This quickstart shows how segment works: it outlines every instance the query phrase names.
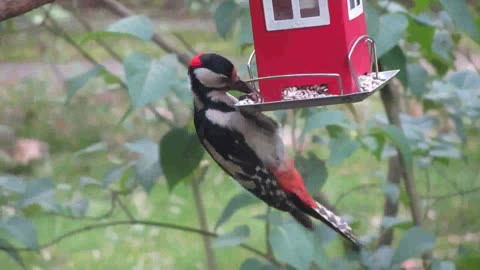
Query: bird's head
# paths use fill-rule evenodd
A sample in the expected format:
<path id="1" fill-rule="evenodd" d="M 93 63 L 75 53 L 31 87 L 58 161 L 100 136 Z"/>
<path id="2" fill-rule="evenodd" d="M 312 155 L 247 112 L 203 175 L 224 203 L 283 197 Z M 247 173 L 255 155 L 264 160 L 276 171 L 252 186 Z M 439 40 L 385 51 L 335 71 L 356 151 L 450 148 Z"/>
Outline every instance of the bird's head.
<path id="1" fill-rule="evenodd" d="M 237 72 L 233 64 L 226 58 L 217 54 L 211 53 L 200 53 L 190 60 L 188 71 L 189 77 L 191 82 L 192 90 L 205 92 L 216 91 L 222 91 L 237 90 L 246 93 L 251 93 L 252 91 L 245 82 L 239 79 Z M 205 93 L 196 93 L 199 94 L 207 94 Z"/>

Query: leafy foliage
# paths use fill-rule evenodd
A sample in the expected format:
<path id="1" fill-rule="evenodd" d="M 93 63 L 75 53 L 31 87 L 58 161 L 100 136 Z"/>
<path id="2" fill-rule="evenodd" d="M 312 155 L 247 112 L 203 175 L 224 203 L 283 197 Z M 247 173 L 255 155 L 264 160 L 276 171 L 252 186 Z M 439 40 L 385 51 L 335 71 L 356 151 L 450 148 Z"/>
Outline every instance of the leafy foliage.
<path id="1" fill-rule="evenodd" d="M 204 152 L 202 147 L 198 141 L 196 135 L 192 134 L 186 129 L 172 129 L 163 137 L 160 143 L 160 148 L 161 164 L 170 189 L 171 190 L 179 183 L 194 172 L 202 159 Z M 179 164 L 181 164 L 182 168 L 179 168 Z"/>
<path id="2" fill-rule="evenodd" d="M 376 40 L 378 57 L 386 68 L 403 70 L 397 77 L 405 89 L 401 99 L 407 104 L 414 100 L 423 106 L 422 116 L 404 115 L 400 117 L 402 129 L 387 124 L 385 115 L 377 115 L 376 120 L 352 121 L 351 114 L 357 116 L 354 108 L 347 112 L 343 108 L 327 109 L 302 109 L 293 116 L 299 118 L 294 122 L 284 113 L 282 118 L 292 130 L 292 140 L 298 140 L 301 148 L 295 150 L 295 162 L 304 177 L 308 189 L 314 194 L 329 186 L 328 172 L 336 178 L 346 169 L 356 173 L 355 162 L 348 162 L 360 152 L 367 152 L 381 161 L 394 155 L 394 147 L 400 151 L 408 170 L 430 172 L 438 164 L 445 164 L 462 159 L 469 136 L 478 125 L 480 110 L 480 76 L 477 71 L 455 70 L 455 62 L 459 48 L 464 46 L 478 48 L 480 41 L 478 11 L 469 7 L 466 0 L 453 1 L 443 0 L 435 1 L 415 0 L 410 8 L 399 1 L 365 1 L 369 33 Z M 152 104 L 166 110 L 159 121 L 166 125 L 151 131 L 142 126 L 140 139 L 136 133 L 138 114 L 133 121 L 122 120 L 118 128 L 130 131 L 128 138 L 117 139 L 121 147 L 112 146 L 110 141 L 94 141 L 71 155 L 83 174 L 77 184 L 48 178 L 26 177 L 7 174 L 0 176 L 0 203 L 2 214 L 0 225 L 0 245 L 7 255 L 26 269 L 20 254 L 10 248 L 19 246 L 35 250 L 39 245 L 36 223 L 32 222 L 36 215 L 54 214 L 76 219 L 97 219 L 87 215 L 95 211 L 90 199 L 83 198 L 102 191 L 110 195 L 112 205 L 119 205 L 132 222 L 132 212 L 118 202 L 128 198 L 136 203 L 141 192 L 149 192 L 165 178 L 171 200 L 178 200 L 178 184 L 200 176 L 200 166 L 208 166 L 203 149 L 191 129 L 190 105 L 191 101 L 182 67 L 173 53 L 156 58 L 140 51 L 129 51 L 123 62 L 125 79 L 110 74 L 101 64 L 67 79 L 67 105 L 72 106 L 74 96 L 93 79 L 100 77 L 106 85 L 126 86 L 131 105 L 130 113 L 143 113 L 142 107 Z M 241 264 L 240 269 L 265 270 L 288 269 L 359 269 L 361 264 L 366 269 L 398 269 L 403 262 L 411 258 L 418 258 L 435 247 L 435 240 L 444 245 L 441 237 L 430 232 L 430 223 L 423 228 L 415 227 L 407 217 L 409 212 L 401 208 L 401 216 L 384 216 L 380 223 L 383 230 L 394 229 L 401 239 L 396 246 L 379 246 L 371 252 L 363 250 L 359 257 L 348 249 L 340 246 L 335 233 L 321 224 L 312 232 L 307 231 L 288 216 L 273 210 L 270 215 L 248 220 L 268 224 L 252 224 L 240 219 L 257 211 L 238 211 L 259 201 L 251 195 L 241 192 L 230 198 L 215 224 L 215 230 L 232 225 L 237 227 L 213 240 L 215 247 L 241 247 L 248 241 L 257 244 L 258 228 L 270 227 L 266 242 L 272 249 L 273 257 L 266 256 L 269 262 L 250 257 Z M 201 1 L 189 0 L 187 4 L 191 8 L 212 10 L 217 33 L 224 39 L 235 39 L 240 48 L 245 48 L 253 44 L 251 24 L 247 1 Z M 145 16 L 132 16 L 113 23 L 103 31 L 92 32 L 84 35 L 80 43 L 83 47 L 90 41 L 127 37 L 150 43 L 154 32 L 152 20 Z M 403 202 L 406 194 L 400 186 L 389 183 L 380 183 L 381 194 L 392 203 Z M 475 269 L 479 263 L 477 253 L 459 251 L 456 263 L 459 269 Z M 96 163 L 95 154 L 107 160 L 101 177 L 91 176 L 91 164 L 85 165 L 81 162 Z M 453 262 L 432 258 L 431 268 L 435 270 L 455 269 Z M 359 232 L 363 233 L 370 222 L 361 215 L 350 210 L 349 214 L 359 218 Z M 363 237 L 369 247 L 373 247 L 379 231 Z M 422 202 L 428 206 L 431 200 L 426 195 Z M 222 189 L 218 195 L 224 197 L 226 193 Z M 367 193 L 362 198 L 373 196 Z M 107 211 L 105 218 L 112 214 Z M 141 213 L 146 209 L 136 209 Z"/>
<path id="3" fill-rule="evenodd" d="M 137 38 L 144 41 L 148 41 L 152 38 L 153 34 L 153 25 L 151 21 L 148 17 L 144 16 L 132 16 L 120 20 L 114 23 L 108 27 L 106 31 L 91 32 L 85 35 L 82 40 L 80 44 L 84 44 L 89 41 L 112 37 L 124 37 Z"/>
<path id="4" fill-rule="evenodd" d="M 137 108 L 147 105 L 149 103 L 166 96 L 173 85 L 175 81 L 177 72 L 177 60 L 175 55 L 167 55 L 158 60 L 153 60 L 148 56 L 142 53 L 134 52 L 125 59 L 124 65 L 129 94 L 132 99 L 134 107 Z"/>

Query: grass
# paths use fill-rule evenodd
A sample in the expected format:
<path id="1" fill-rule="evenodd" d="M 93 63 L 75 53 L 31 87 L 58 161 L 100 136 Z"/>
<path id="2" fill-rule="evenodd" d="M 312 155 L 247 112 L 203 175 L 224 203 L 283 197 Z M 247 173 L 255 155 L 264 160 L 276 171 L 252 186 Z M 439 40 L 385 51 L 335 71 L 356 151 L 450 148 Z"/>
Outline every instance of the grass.
<path id="1" fill-rule="evenodd" d="M 18 136 L 33 137 L 46 141 L 50 144 L 51 158 L 28 174 L 32 177 L 51 177 L 56 183 L 70 186 L 70 190 L 58 192 L 59 199 L 72 198 L 86 198 L 90 200 L 89 215 L 99 215 L 109 208 L 108 192 L 98 187 L 82 188 L 79 184 L 79 177 L 86 176 L 101 180 L 110 166 L 126 158 L 122 146 L 123 142 L 149 137 L 157 141 L 166 130 L 165 126 L 145 119 L 143 112 L 137 112 L 122 126 L 116 125 L 126 105 L 125 96 L 120 93 L 121 101 L 110 106 L 97 101 L 97 84 L 91 84 L 76 97 L 70 105 L 64 106 L 64 93 L 50 89 L 49 82 L 40 80 L 29 80 L 17 84 L 0 94 L 0 122 L 14 127 Z M 146 226 L 118 226 L 105 229 L 93 230 L 67 239 L 38 253 L 22 253 L 31 269 L 205 269 L 205 257 L 201 236 L 188 233 Z M 164 179 L 160 179 L 148 195 L 140 189 L 123 199 L 136 216 L 149 220 L 174 223 L 194 227 L 199 227 L 191 190 L 189 183 L 178 185 L 173 192 L 169 193 Z M 432 207 L 436 219 L 428 221 L 427 226 L 442 235 L 438 242 L 440 253 L 457 247 L 447 240 L 450 235 L 462 235 L 466 232 L 477 232 L 480 228 L 477 209 L 480 199 L 476 193 L 441 201 Z M 344 192 L 363 184 L 383 184 L 383 179 L 377 175 L 386 171 L 386 162 L 377 160 L 368 152 L 359 150 L 337 167 L 328 166 L 330 176 L 323 189 L 333 203 Z M 436 165 L 429 170 L 431 193 L 438 195 L 451 193 L 456 188 L 463 190 L 479 185 L 477 180 L 480 166 L 480 141 L 473 131 L 465 151 L 469 161 L 453 161 L 446 165 Z M 348 213 L 360 222 L 358 230 L 362 235 L 378 229 L 372 226 L 373 216 L 381 217 L 384 198 L 382 189 L 374 188 L 350 194 L 338 206 L 340 213 Z M 212 227 L 230 198 L 239 191 L 239 187 L 212 165 L 209 173 L 201 188 L 210 227 Z M 33 37 L 32 32 L 17 33 L 4 39 L 0 47 L 1 52 L 8 49 L 8 53 L 0 54 L 0 61 L 41 61 L 44 57 L 40 44 L 50 44 L 52 38 L 43 31 L 34 30 L 38 34 Z M 265 212 L 264 204 L 257 204 L 237 212 L 233 218 L 221 228 L 220 233 L 230 231 L 236 226 L 245 224 L 249 225 L 251 233 L 248 243 L 264 251 L 264 223 L 252 217 Z M 41 244 L 68 231 L 85 225 L 90 222 L 40 214 L 33 216 Z M 241 55 L 232 43 L 222 40 L 212 33 L 183 29 L 180 34 L 198 50 L 206 49 L 234 56 Z M 219 269 L 237 269 L 245 259 L 255 255 L 238 248 L 220 248 L 215 250 Z M 107 40 L 123 57 L 135 48 L 158 57 L 164 53 L 153 46 L 142 42 L 127 40 Z M 81 59 L 77 53 L 57 39 L 49 49 L 47 58 L 65 62 Z M 106 141 L 109 146 L 108 154 L 98 153 L 77 157 L 73 152 L 100 141 Z M 427 177 L 424 171 L 416 170 L 418 193 L 427 194 Z M 99 47 L 89 43 L 84 47 L 99 59 L 110 58 Z M 4 253 L 0 253 L 0 263 L 6 270 L 18 268 Z M 116 212 L 109 220 L 123 220 L 127 218 L 122 212 Z M 327 146 L 320 146 L 323 157 L 328 158 Z M 479 241 L 466 243 L 473 248 L 480 249 Z M 83 32 L 72 32 L 76 40 L 81 39 Z M 403 205 L 401 215 L 409 218 L 408 212 Z M 373 102 L 373 107 L 380 108 L 377 102 Z"/>

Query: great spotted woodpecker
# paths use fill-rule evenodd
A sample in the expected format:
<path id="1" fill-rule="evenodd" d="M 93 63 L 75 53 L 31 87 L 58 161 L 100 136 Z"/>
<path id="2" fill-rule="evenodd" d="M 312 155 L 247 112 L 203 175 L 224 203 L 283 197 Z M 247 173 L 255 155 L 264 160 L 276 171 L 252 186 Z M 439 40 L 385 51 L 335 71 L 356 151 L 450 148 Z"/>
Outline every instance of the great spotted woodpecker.
<path id="1" fill-rule="evenodd" d="M 246 189 L 269 205 L 277 209 L 288 212 L 300 223 L 310 229 L 314 228 L 310 216 L 322 221 L 341 235 L 355 244 L 359 244 L 350 227 L 347 223 L 319 203 L 315 201 L 305 188 L 302 177 L 295 167 L 292 159 L 288 157 L 282 140 L 278 131 L 279 127 L 275 121 L 261 113 L 252 113 L 237 109 L 234 105 L 238 100 L 228 93 L 229 90 L 236 90 L 246 93 L 253 92 L 246 83 L 239 79 L 234 65 L 227 59 L 217 54 L 209 53 L 201 54 L 194 57 L 189 64 L 188 73 L 191 88 L 194 98 L 194 123 L 199 140 L 207 151 L 223 170 L 237 181 Z"/>

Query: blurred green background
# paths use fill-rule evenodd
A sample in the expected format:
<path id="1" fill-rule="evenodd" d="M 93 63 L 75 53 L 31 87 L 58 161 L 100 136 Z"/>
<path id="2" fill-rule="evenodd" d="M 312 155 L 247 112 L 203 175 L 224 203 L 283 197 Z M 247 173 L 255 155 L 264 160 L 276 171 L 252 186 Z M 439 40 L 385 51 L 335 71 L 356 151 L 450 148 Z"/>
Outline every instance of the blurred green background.
<path id="1" fill-rule="evenodd" d="M 313 235 L 296 228 L 289 236 L 290 220 L 273 210 L 266 215 L 266 206 L 244 195 L 241 187 L 222 173 L 209 157 L 183 159 L 177 154 L 192 140 L 197 144 L 192 128 L 190 95 L 183 65 L 151 40 L 151 30 L 178 51 L 190 56 L 196 51 L 213 51 L 229 57 L 236 63 L 242 76 L 247 77 L 245 64 L 252 49 L 247 1 L 146 1 L 120 1 L 137 15 L 146 15 L 123 20 L 99 1 L 61 1 L 0 23 L 0 244 L 33 250 L 5 250 L 0 255 L 1 269 L 397 269 L 422 269 L 422 262 L 415 261 L 399 266 L 391 258 L 417 258 L 426 251 L 432 251 L 431 269 L 477 269 L 480 265 L 480 195 L 480 140 L 479 136 L 480 92 L 480 4 L 476 1 L 364 1 L 370 33 L 382 47 L 389 46 L 380 61 L 389 69 L 400 68 L 402 72 L 392 84 L 402 111 L 401 118 L 404 134 L 389 130 L 379 94 L 359 104 L 268 113 L 284 125 L 284 138 L 314 193 L 327 201 L 340 213 L 348 216 L 372 253 L 353 254 L 343 242 L 322 225 Z M 412 238 L 409 197 L 403 186 L 388 181 L 389 157 L 395 154 L 394 145 L 413 159 L 413 171 L 422 214 L 422 231 Z M 152 68 L 168 67 L 173 76 L 158 79 L 152 87 L 160 89 L 156 95 L 130 81 L 129 75 L 135 63 Z M 209 242 L 199 234 L 165 228 L 162 224 L 126 224 L 109 226 L 109 222 L 138 220 L 175 224 L 225 234 L 245 224 L 249 230 Z M 383 229 L 394 228 L 395 240 L 384 249 L 377 245 Z M 400 209 L 397 216 L 385 219 L 383 212 L 385 200 L 392 200 Z M 268 260 L 240 247 L 242 242 L 268 255 Z M 47 247 L 36 249 L 72 230 L 76 232 Z M 216 227 L 219 217 L 231 213 L 232 218 Z M 214 259 L 207 262 L 206 255 L 213 244 Z M 166 139 L 174 131 L 187 137 Z M 311 249 L 314 253 L 299 249 L 295 244 Z M 265 224 L 271 227 L 271 235 L 266 235 Z M 328 119 L 339 119 L 335 124 L 328 124 Z M 88 227 L 93 224 L 106 224 L 98 228 Z M 286 230 L 286 239 L 277 235 Z"/>

